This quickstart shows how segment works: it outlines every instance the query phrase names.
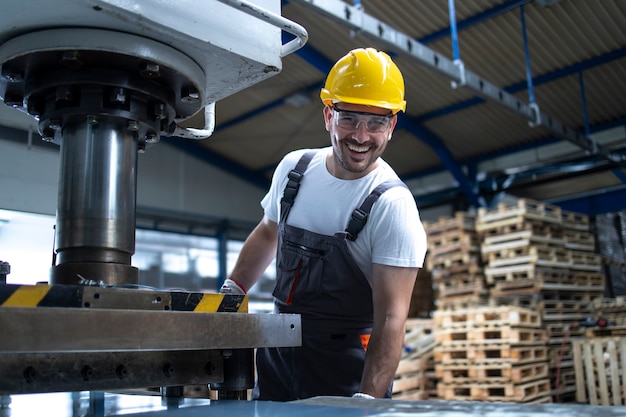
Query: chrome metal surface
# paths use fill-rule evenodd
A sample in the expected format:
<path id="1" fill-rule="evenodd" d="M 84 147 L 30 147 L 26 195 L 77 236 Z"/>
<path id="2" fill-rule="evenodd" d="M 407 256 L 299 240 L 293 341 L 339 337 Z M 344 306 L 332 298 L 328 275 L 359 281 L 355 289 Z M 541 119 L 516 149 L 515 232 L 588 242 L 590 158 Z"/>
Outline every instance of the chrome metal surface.
<path id="1" fill-rule="evenodd" d="M 65 125 L 61 150 L 61 168 L 60 172 L 56 230 L 57 260 L 59 264 L 56 270 L 58 276 L 57 283 L 77 283 L 80 277 L 88 280 L 105 282 L 111 285 L 121 283 L 138 283 L 138 270 L 131 266 L 131 258 L 135 250 L 135 216 L 138 143 L 136 135 L 126 129 L 127 122 L 124 118 L 113 121 L 101 119 L 91 123 L 87 121 Z"/>
<path id="2" fill-rule="evenodd" d="M 157 396 L 78 392 L 74 393 L 11 396 L 6 402 L 11 401 L 2 416 L 18 417 L 39 415 L 54 416 L 115 416 L 120 415 L 150 417 L 170 416 L 185 417 L 199 416 L 216 417 L 316 417 L 321 416 L 344 417 L 403 417 L 410 416 L 433 417 L 545 417 L 556 415 L 571 417 L 611 417 L 624 416 L 626 411 L 625 407 L 603 407 L 573 404 L 534 404 L 459 402 L 437 401 L 433 400 L 425 401 L 372 400 L 332 397 L 319 397 L 307 400 L 283 403 L 264 401 L 242 401 L 186 399 L 163 400 Z"/>
<path id="3" fill-rule="evenodd" d="M 228 349 L 287 346 L 299 346 L 301 342 L 301 324 L 299 315 L 183 312 L 178 311 L 100 310 L 65 308 L 23 308 L 2 308 L 0 318 L 0 359 L 11 353 L 94 352 L 129 352 L 176 350 Z"/>

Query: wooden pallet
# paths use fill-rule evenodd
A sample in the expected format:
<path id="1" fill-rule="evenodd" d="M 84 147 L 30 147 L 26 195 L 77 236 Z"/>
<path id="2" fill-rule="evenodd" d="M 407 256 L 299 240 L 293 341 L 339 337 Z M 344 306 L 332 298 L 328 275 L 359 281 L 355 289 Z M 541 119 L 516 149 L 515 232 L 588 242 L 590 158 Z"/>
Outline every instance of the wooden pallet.
<path id="1" fill-rule="evenodd" d="M 532 236 L 561 239 L 563 238 L 563 229 L 560 224 L 551 223 L 537 220 L 527 219 L 521 216 L 518 216 L 508 222 L 501 224 L 498 227 L 482 229 L 478 234 L 484 238 L 495 236 L 517 233 L 525 231 L 531 232 Z"/>
<path id="2" fill-rule="evenodd" d="M 492 328 L 463 328 L 443 329 L 435 332 L 435 341 L 447 346 L 457 345 L 486 344 L 505 344 L 528 345 L 535 345 L 546 342 L 547 338 L 545 330 L 540 329 L 517 328 L 509 326 L 501 326 Z"/>
<path id="3" fill-rule="evenodd" d="M 491 296 L 496 297 L 512 296 L 516 294 L 530 294 L 548 291 L 600 293 L 604 292 L 605 278 L 604 274 L 592 271 L 577 271 L 572 269 L 539 267 L 530 263 L 493 268 L 485 268 L 484 272 L 486 281 L 491 287 Z"/>
<path id="4" fill-rule="evenodd" d="M 539 345 L 524 346 L 516 345 L 491 345 L 487 344 L 482 346 L 475 345 L 471 346 L 437 346 L 434 351 L 435 363 L 452 363 L 467 364 L 480 362 L 481 363 L 504 363 L 521 364 L 530 363 L 548 360 L 548 349 L 545 344 Z"/>
<path id="5" fill-rule="evenodd" d="M 424 227 L 429 237 L 444 233 L 451 231 L 464 231 L 475 232 L 476 214 L 465 212 L 458 212 L 452 217 L 441 217 L 436 222 L 428 221 L 424 221 Z"/>
<path id="6" fill-rule="evenodd" d="M 564 245 L 566 248 L 586 251 L 595 252 L 596 248 L 596 243 L 595 236 L 591 232 L 565 229 L 563 235 Z"/>
<path id="7" fill-rule="evenodd" d="M 438 363 L 435 367 L 437 378 L 447 384 L 471 383 L 502 383 L 511 382 L 519 384 L 549 377 L 549 368 L 547 362 L 543 362 L 523 364 L 514 364 L 503 362 L 501 363 L 474 363 L 467 365 Z"/>
<path id="8" fill-rule="evenodd" d="M 476 221 L 476 231 L 483 232 L 496 229 L 513 224 L 518 224 L 527 220 L 535 220 L 560 225 L 562 222 L 562 210 L 557 206 L 525 199 L 519 199 L 517 205 L 512 206 L 500 205 L 495 209 L 489 209 L 479 208 L 478 215 Z"/>
<path id="9" fill-rule="evenodd" d="M 462 252 L 453 252 L 455 253 L 450 253 L 446 256 L 433 257 L 427 256 L 426 263 L 427 267 L 431 272 L 440 269 L 447 269 L 451 271 L 456 271 L 458 272 L 466 270 L 470 266 L 475 266 L 479 267 L 482 265 L 480 253 L 478 252 L 474 253 Z"/>
<path id="10" fill-rule="evenodd" d="M 453 252 L 458 252 L 479 253 L 481 241 L 476 233 L 470 233 L 453 231 L 433 236 L 428 234 L 428 249 L 430 257 L 444 256 Z"/>
<path id="11" fill-rule="evenodd" d="M 437 396 L 435 383 L 433 383 L 433 386 L 426 389 L 411 389 L 404 391 L 399 391 L 392 394 L 392 399 L 395 400 L 405 401 L 412 400 L 423 400 L 436 399 Z"/>
<path id="12" fill-rule="evenodd" d="M 488 328 L 504 326 L 529 327 L 536 328 L 541 326 L 541 318 L 539 313 L 528 309 L 511 306 L 505 306 L 493 307 L 489 306 L 470 309 L 464 309 L 452 311 L 435 311 L 433 317 L 434 325 L 441 328 L 489 327 Z"/>
<path id="13" fill-rule="evenodd" d="M 572 342 L 576 380 L 576 397 L 577 401 L 594 405 L 611 405 L 615 406 L 626 405 L 626 337 L 615 338 L 611 337 L 588 340 L 576 340 Z"/>
<path id="14" fill-rule="evenodd" d="M 489 297 L 489 293 L 486 289 L 483 293 L 477 294 L 465 294 L 457 296 L 439 297 L 438 302 L 437 309 L 444 311 L 461 309 L 482 307 L 483 306 L 488 305 Z"/>
<path id="15" fill-rule="evenodd" d="M 540 379 L 540 380 L 529 382 L 524 384 L 504 383 L 476 384 L 472 383 L 462 384 L 448 384 L 438 383 L 437 388 L 438 396 L 443 399 L 447 400 L 462 401 L 497 401 L 520 402 L 527 402 L 550 396 L 550 383 L 548 379 Z"/>
<path id="16" fill-rule="evenodd" d="M 605 275 L 601 273 L 597 273 L 589 271 L 579 271 L 568 269 L 538 267 L 532 264 L 522 264 L 513 266 L 496 268 L 485 268 L 484 273 L 486 281 L 490 284 L 494 284 L 505 281 L 510 282 L 531 281 L 549 284 L 568 285 L 584 287 L 585 291 L 600 288 L 604 289 L 605 281 Z"/>
<path id="17" fill-rule="evenodd" d="M 482 264 L 480 261 L 480 255 L 476 254 L 473 259 L 473 263 L 462 263 L 446 266 L 440 263 L 438 264 L 429 262 L 429 257 L 426 258 L 426 267 L 431 273 L 433 282 L 443 279 L 450 278 L 454 278 L 455 275 L 470 274 L 482 274 L 483 269 Z M 438 266 L 444 266 L 440 268 L 433 269 L 430 267 L 436 267 Z"/>
<path id="18" fill-rule="evenodd" d="M 484 258 L 488 259 L 488 254 L 496 252 L 506 251 L 512 249 L 525 248 L 533 246 L 561 248 L 565 248 L 565 239 L 548 236 L 536 236 L 530 229 L 518 232 L 496 235 L 484 238 L 481 247 L 481 252 Z"/>
<path id="19" fill-rule="evenodd" d="M 394 379 L 393 383 L 392 394 L 418 390 L 423 391 L 434 386 L 434 372 L 430 373 L 426 371 L 416 372 L 399 376 Z"/>
<path id="20" fill-rule="evenodd" d="M 463 295 L 479 295 L 485 293 L 487 288 L 483 275 L 470 275 L 460 274 L 454 279 L 449 279 L 443 280 L 437 284 L 438 293 L 440 298 L 448 298 Z"/>
<path id="21" fill-rule="evenodd" d="M 590 231 L 590 220 L 589 216 L 584 214 L 570 211 L 562 210 L 561 213 L 562 222 L 563 227 L 568 229 L 582 231 Z"/>
<path id="22" fill-rule="evenodd" d="M 540 266 L 545 266 L 563 268 L 570 268 L 574 264 L 570 252 L 563 248 L 559 248 L 533 245 L 535 246 L 530 246 L 500 250 L 491 252 L 486 254 L 486 260 L 490 268 L 494 268 L 518 265 L 523 265 L 532 264 Z"/>

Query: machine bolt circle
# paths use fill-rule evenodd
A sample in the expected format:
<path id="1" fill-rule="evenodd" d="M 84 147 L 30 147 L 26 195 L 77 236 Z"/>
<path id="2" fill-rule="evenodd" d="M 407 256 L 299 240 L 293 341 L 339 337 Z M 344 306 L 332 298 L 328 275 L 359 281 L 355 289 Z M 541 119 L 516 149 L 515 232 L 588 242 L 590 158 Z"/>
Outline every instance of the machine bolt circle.
<path id="1" fill-rule="evenodd" d="M 62 126 L 62 123 L 60 119 L 51 119 L 48 125 L 50 129 L 57 130 L 61 130 Z"/>
<path id="2" fill-rule="evenodd" d="M 3 65 L 2 68 L 1 73 L 1 77 L 9 82 L 20 82 L 23 80 L 24 76 L 22 72 L 15 70 L 11 69 L 9 66 Z"/>
<path id="3" fill-rule="evenodd" d="M 94 376 L 94 372 L 92 368 L 89 366 L 87 365 L 82 368 L 81 373 L 82 378 L 86 381 L 89 381 Z"/>
<path id="4" fill-rule="evenodd" d="M 36 369 L 31 366 L 29 366 L 24 370 L 23 374 L 25 379 L 27 383 L 32 383 L 37 377 L 37 373 Z"/>
<path id="5" fill-rule="evenodd" d="M 81 67 L 82 63 L 79 52 L 76 50 L 71 50 L 67 51 L 64 51 L 60 61 L 62 65 L 68 68 L 76 69 Z"/>
<path id="6" fill-rule="evenodd" d="M 212 361 L 210 361 L 206 363 L 205 367 L 205 371 L 207 375 L 213 375 L 214 372 L 216 368 Z"/>
<path id="7" fill-rule="evenodd" d="M 123 379 L 127 377 L 128 376 L 128 372 L 127 368 L 123 365 L 119 365 L 116 369 L 116 375 L 117 375 L 119 379 Z"/>
<path id="8" fill-rule="evenodd" d="M 45 127 L 41 133 L 42 138 L 44 141 L 51 142 L 54 140 L 55 133 L 54 129 L 53 129 L 49 127 Z"/>
<path id="9" fill-rule="evenodd" d="M 200 99 L 200 95 L 197 89 L 196 89 L 192 87 L 187 87 L 182 90 L 181 95 L 181 100 L 184 102 L 192 102 L 196 101 Z"/>
<path id="10" fill-rule="evenodd" d="M 135 131 L 135 132 L 139 130 L 139 122 L 134 120 L 130 120 L 129 122 L 128 120 L 127 129 L 130 131 Z"/>
<path id="11" fill-rule="evenodd" d="M 140 75 L 146 78 L 151 79 L 155 79 L 160 77 L 160 67 L 158 64 L 154 63 L 144 63 L 140 71 Z"/>
<path id="12" fill-rule="evenodd" d="M 170 363 L 166 363 L 163 367 L 163 371 L 166 377 L 170 377 L 174 372 L 174 368 Z"/>
<path id="13" fill-rule="evenodd" d="M 148 133 L 146 136 L 145 140 L 147 144 L 154 144 L 159 142 L 159 136 L 153 133 Z"/>

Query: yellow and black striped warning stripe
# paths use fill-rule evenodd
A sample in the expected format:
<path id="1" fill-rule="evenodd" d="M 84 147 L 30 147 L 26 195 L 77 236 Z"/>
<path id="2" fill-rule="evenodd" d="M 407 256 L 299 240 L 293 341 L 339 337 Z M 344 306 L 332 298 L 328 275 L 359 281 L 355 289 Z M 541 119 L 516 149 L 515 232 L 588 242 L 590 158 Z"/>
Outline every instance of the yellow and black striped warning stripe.
<path id="1" fill-rule="evenodd" d="M 85 287 L 77 285 L 51 285 L 39 284 L 37 285 L 0 285 L 0 307 L 60 307 L 73 308 L 90 307 L 89 303 L 84 301 Z M 248 312 L 248 297 L 241 295 L 231 295 L 207 293 L 185 292 L 178 291 L 174 292 L 163 292 L 150 293 L 158 296 L 160 294 L 169 295 L 170 303 L 166 308 L 173 311 L 214 312 Z M 134 291 L 126 289 L 102 288 L 98 292 L 111 294 L 109 298 L 114 299 L 115 291 Z M 137 292 L 137 297 L 146 297 L 148 293 L 144 290 Z M 116 308 L 114 301 L 102 308 Z M 142 305 L 138 298 L 137 305 Z"/>
<path id="2" fill-rule="evenodd" d="M 179 311 L 212 312 L 248 312 L 248 300 L 246 296 L 242 295 L 233 295 L 217 294 L 199 293 L 171 292 L 171 298 L 172 310 Z"/>
<path id="3" fill-rule="evenodd" d="M 79 286 L 71 286 L 67 288 L 60 286 L 40 285 L 4 285 L 0 286 L 0 307 L 82 307 L 83 287 Z"/>

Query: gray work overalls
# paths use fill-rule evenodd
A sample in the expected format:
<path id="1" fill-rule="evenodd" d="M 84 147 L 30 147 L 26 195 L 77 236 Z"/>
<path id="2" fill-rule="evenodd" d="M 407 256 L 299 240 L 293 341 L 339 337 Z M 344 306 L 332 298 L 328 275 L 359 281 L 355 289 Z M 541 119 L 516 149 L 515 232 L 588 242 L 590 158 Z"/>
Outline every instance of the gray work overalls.
<path id="1" fill-rule="evenodd" d="M 251 398 L 258 400 L 288 401 L 316 396 L 351 396 L 359 390 L 367 345 L 373 322 L 373 306 L 371 286 L 349 252 L 346 240 L 355 240 L 367 221 L 367 217 L 373 204 L 383 192 L 392 187 L 405 184 L 399 181 L 387 181 L 378 186 L 353 213 L 347 229 L 332 236 L 318 234 L 288 225 L 287 218 L 297 193 L 300 181 L 315 151 L 304 154 L 290 174 L 281 202 L 281 217 L 278 227 L 277 280 L 274 292 L 276 313 L 300 313 L 302 324 L 302 346 L 293 348 L 263 348 L 257 350 L 257 370 L 259 377 Z M 391 385 L 385 395 L 391 397 Z"/>

